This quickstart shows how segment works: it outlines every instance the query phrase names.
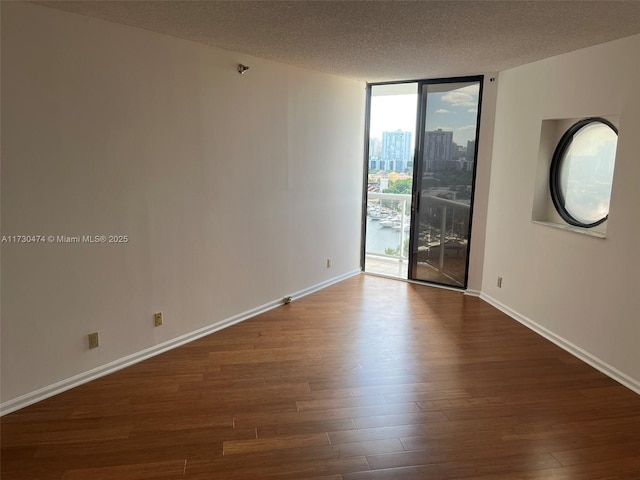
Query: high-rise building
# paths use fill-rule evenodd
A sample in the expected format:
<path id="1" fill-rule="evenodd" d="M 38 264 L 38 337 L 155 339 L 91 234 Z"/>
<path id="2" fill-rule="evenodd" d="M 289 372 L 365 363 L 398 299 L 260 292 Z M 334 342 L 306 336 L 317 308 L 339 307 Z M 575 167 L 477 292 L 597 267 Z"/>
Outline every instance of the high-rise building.
<path id="1" fill-rule="evenodd" d="M 381 150 L 381 143 L 380 139 L 376 137 L 371 137 L 369 143 L 369 170 L 376 170 L 382 168 L 380 160 Z"/>
<path id="2" fill-rule="evenodd" d="M 425 147 L 426 172 L 430 172 L 448 170 L 456 167 L 451 164 L 452 154 L 453 132 L 449 131 L 443 131 L 441 128 L 436 130 L 426 132 Z"/>
<path id="3" fill-rule="evenodd" d="M 467 161 L 472 162 L 474 162 L 476 144 L 475 140 L 471 141 L 467 141 Z"/>
<path id="4" fill-rule="evenodd" d="M 407 169 L 407 165 L 411 160 L 413 143 L 412 142 L 412 134 L 408 131 L 397 130 L 393 132 L 387 131 L 383 132 L 382 137 L 381 163 L 380 169 L 403 172 Z"/>
<path id="5" fill-rule="evenodd" d="M 476 144 L 475 140 L 471 141 L 468 141 L 467 144 L 466 161 L 463 168 L 464 170 L 471 171 L 473 170 L 475 159 L 475 154 Z"/>

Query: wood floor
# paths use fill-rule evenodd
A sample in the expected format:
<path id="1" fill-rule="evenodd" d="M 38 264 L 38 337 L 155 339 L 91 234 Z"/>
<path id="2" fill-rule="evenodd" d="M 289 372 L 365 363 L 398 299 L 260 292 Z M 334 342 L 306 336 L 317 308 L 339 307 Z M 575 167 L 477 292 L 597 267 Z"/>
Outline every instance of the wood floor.
<path id="1" fill-rule="evenodd" d="M 1 418 L 2 480 L 22 479 L 107 480 L 180 479 L 406 480 L 423 479 L 525 480 L 640 479 L 640 396 L 578 360 L 478 299 L 453 292 L 371 276 L 361 275 L 227 329 Z"/>

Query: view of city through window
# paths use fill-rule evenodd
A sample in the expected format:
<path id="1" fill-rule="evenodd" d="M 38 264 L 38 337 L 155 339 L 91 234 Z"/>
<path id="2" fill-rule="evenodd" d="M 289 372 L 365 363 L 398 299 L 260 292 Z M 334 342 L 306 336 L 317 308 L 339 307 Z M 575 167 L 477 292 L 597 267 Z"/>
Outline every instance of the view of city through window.
<path id="1" fill-rule="evenodd" d="M 459 287 L 465 285 L 469 222 L 476 144 L 477 113 L 479 102 L 479 81 L 464 83 L 422 84 L 422 130 L 417 136 L 418 83 L 372 86 L 368 170 L 368 207 L 365 270 L 399 277 L 430 281 Z M 413 232 L 411 230 L 411 200 L 415 192 L 418 202 Z M 413 178 L 414 170 L 420 177 L 414 191 Z M 413 252 L 409 252 L 410 236 L 414 234 Z M 415 165 L 414 153 L 417 149 L 419 165 Z"/>

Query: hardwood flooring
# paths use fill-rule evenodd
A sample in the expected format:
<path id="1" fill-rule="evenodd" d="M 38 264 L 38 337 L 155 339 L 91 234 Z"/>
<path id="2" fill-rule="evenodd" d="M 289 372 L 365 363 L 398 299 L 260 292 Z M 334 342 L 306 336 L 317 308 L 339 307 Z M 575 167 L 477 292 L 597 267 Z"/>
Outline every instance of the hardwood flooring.
<path id="1" fill-rule="evenodd" d="M 2 479 L 72 480 L 215 479 L 372 480 L 457 479 L 478 480 L 616 480 L 640 478 L 640 397 L 478 299 L 453 292 L 363 274 L 224 330 L 1 418 Z"/>

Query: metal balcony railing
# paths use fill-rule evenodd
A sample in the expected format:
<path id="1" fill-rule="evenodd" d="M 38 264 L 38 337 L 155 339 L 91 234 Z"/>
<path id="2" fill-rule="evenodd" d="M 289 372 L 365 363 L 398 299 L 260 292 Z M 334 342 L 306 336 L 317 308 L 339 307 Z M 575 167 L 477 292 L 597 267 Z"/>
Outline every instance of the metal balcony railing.
<path id="1" fill-rule="evenodd" d="M 382 257 L 402 261 L 408 259 L 408 250 L 404 248 L 406 240 L 409 236 L 410 224 L 411 194 L 400 194 L 368 192 L 367 211 L 367 242 L 365 251 L 366 255 Z M 445 245 L 447 241 L 447 211 L 464 211 L 464 216 L 468 219 L 470 211 L 470 204 L 439 197 L 422 192 L 420 203 L 424 206 L 426 201 L 430 207 L 439 209 L 440 224 L 434 229 L 438 232 L 433 245 Z M 375 230 L 371 227 L 377 222 L 378 226 L 394 229 L 399 229 L 399 235 L 396 241 L 399 246 L 388 245 L 391 249 L 395 249 L 395 253 L 391 253 L 388 248 L 384 250 L 369 247 L 376 242 L 368 236 L 379 235 L 383 229 L 379 228 Z M 438 268 L 442 269 L 444 265 L 445 248 L 439 248 Z M 391 238 L 390 234 L 384 233 L 387 237 Z"/>

